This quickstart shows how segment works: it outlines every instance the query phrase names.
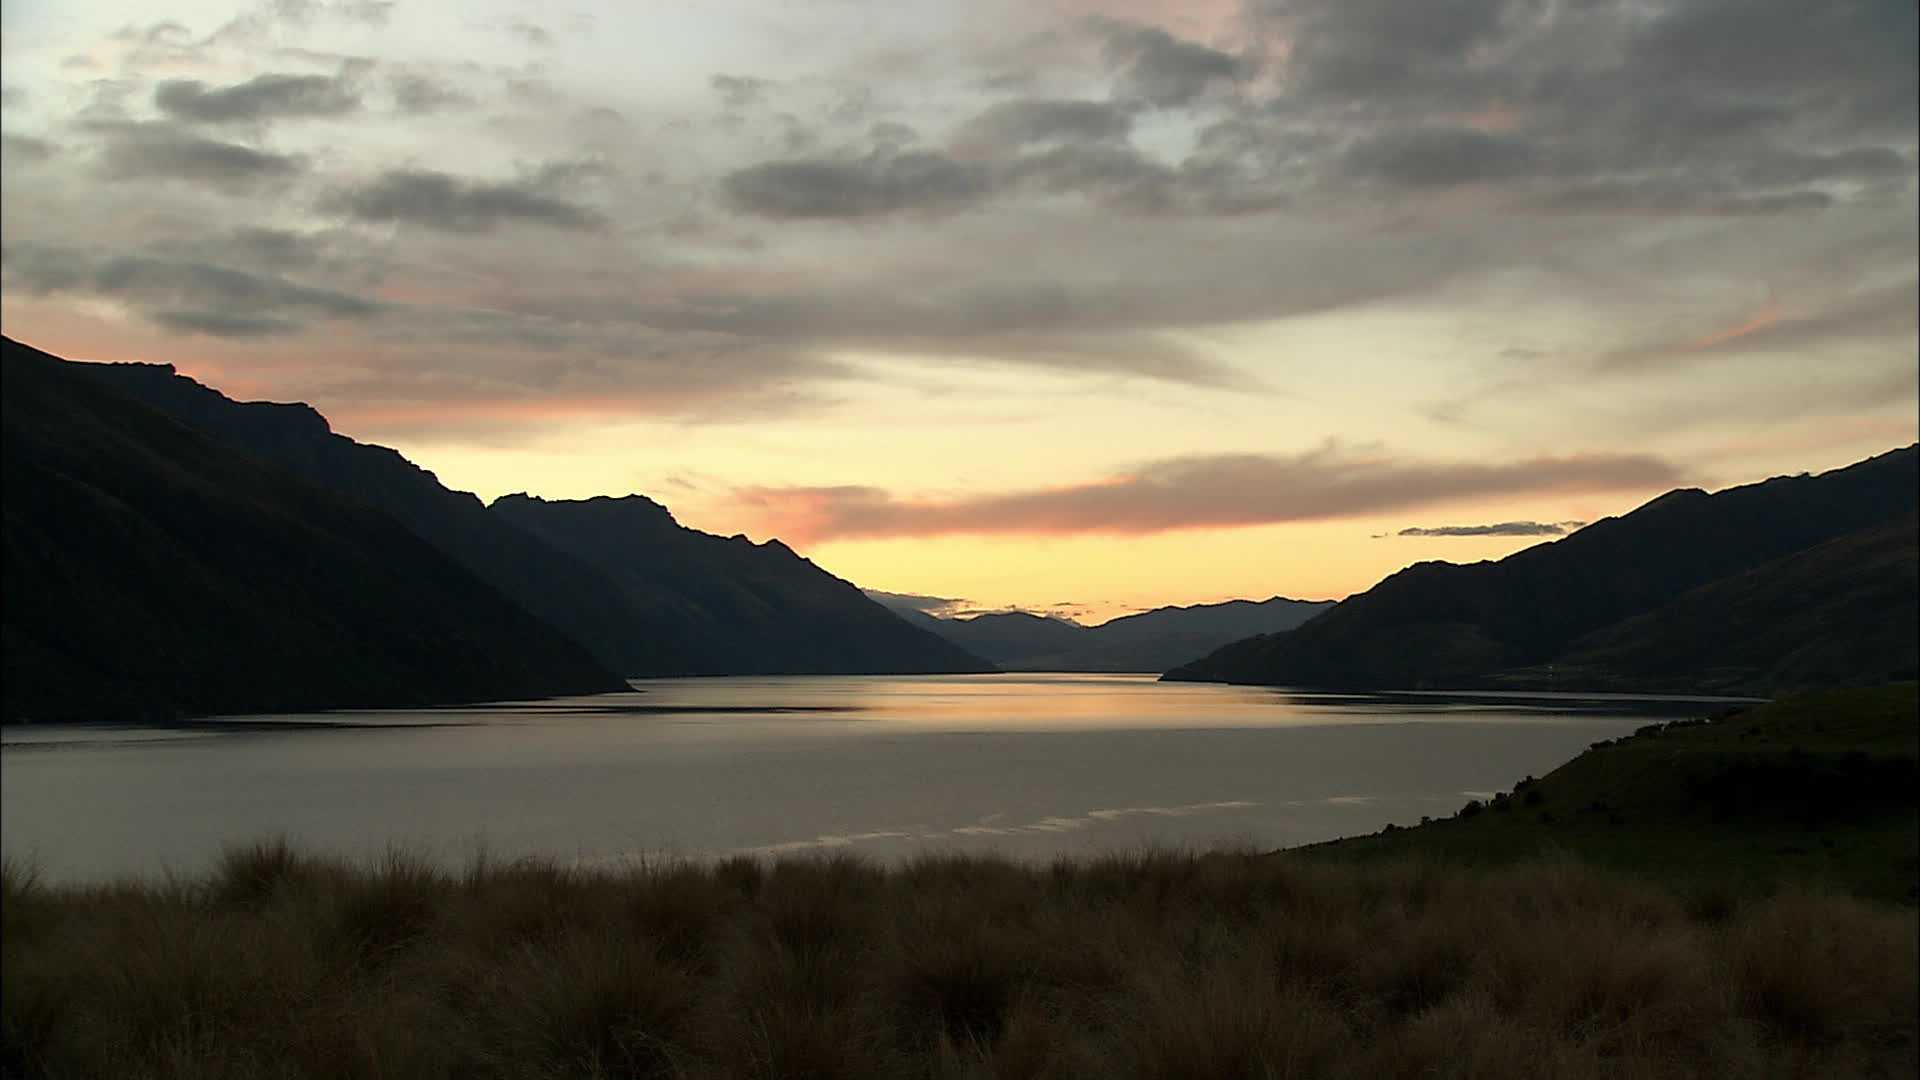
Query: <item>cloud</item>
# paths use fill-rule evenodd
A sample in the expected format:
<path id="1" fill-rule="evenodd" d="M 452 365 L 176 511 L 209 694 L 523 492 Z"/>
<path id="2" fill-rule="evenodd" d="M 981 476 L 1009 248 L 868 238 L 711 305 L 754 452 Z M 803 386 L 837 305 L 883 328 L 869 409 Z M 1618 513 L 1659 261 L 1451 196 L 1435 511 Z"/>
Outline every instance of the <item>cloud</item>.
<path id="1" fill-rule="evenodd" d="M 495 183 L 467 181 L 442 172 L 404 169 L 385 172 L 367 185 L 339 192 L 323 201 L 326 208 L 362 222 L 413 224 L 441 231 L 466 233 L 487 231 L 503 224 L 528 224 L 567 230 L 585 230 L 602 224 L 603 215 L 547 193 L 540 182 Z"/>
<path id="2" fill-rule="evenodd" d="M 99 257 L 68 249 L 29 246 L 7 249 L 5 267 L 8 284 L 34 294 L 75 293 L 127 302 L 167 329 L 218 336 L 247 337 L 294 332 L 313 319 L 367 319 L 382 310 L 375 302 L 344 292 L 303 285 L 277 275 L 257 274 L 209 263 L 130 255 Z"/>
<path id="3" fill-rule="evenodd" d="M 104 179 L 118 182 L 160 179 L 180 180 L 238 195 L 292 180 L 306 170 L 306 159 L 201 136 L 166 124 L 109 124 L 94 126 L 107 137 L 98 158 L 98 174 Z"/>
<path id="4" fill-rule="evenodd" d="M 1535 152 L 1527 140 L 1468 129 L 1423 128 L 1387 131 L 1362 139 L 1347 151 L 1343 164 L 1349 175 L 1413 187 L 1442 187 L 1474 182 L 1500 180 L 1527 174 L 1535 167 Z"/>
<path id="5" fill-rule="evenodd" d="M 1738 353 L 1795 351 L 1837 342 L 1903 338 L 1910 342 L 1920 324 L 1920 311 L 1916 311 L 1915 296 L 1920 290 L 1920 280 L 1910 276 L 1890 283 L 1856 290 L 1819 301 L 1797 301 L 1792 308 L 1773 298 L 1732 325 L 1686 338 L 1607 351 L 1596 358 L 1591 369 L 1600 374 L 1640 374 L 1652 370 L 1671 370 L 1715 357 Z"/>
<path id="6" fill-rule="evenodd" d="M 773 83 L 769 80 L 747 76 L 739 76 L 716 73 L 709 78 L 709 87 L 720 97 L 723 104 L 729 108 L 743 108 L 760 103 Z"/>
<path id="7" fill-rule="evenodd" d="M 1403 528 L 1393 535 L 1401 537 L 1514 537 L 1563 536 L 1587 523 L 1579 521 L 1548 523 L 1525 521 L 1512 521 L 1490 524 Z"/>
<path id="8" fill-rule="evenodd" d="M 1218 455 L 1163 459 L 1097 482 L 1054 488 L 943 498 L 903 498 L 873 487 L 748 488 L 735 492 L 738 503 L 765 518 L 777 534 L 802 544 L 824 540 L 956 534 L 1143 534 L 1193 528 L 1232 528 L 1360 516 L 1461 500 L 1504 496 L 1647 490 L 1676 485 L 1682 471 L 1652 455 L 1600 453 L 1526 459 L 1502 463 L 1431 462 L 1349 453 L 1331 445 L 1297 455 Z"/>
<path id="9" fill-rule="evenodd" d="M 862 589 L 865 595 L 889 609 L 918 612 L 939 617 L 952 617 L 970 602 L 962 598 L 947 598 L 927 595 L 894 593 L 873 589 Z"/>
<path id="10" fill-rule="evenodd" d="M 1011 147 L 1056 140 L 1095 140 L 1124 138 L 1132 128 L 1132 113 L 1115 103 L 1082 100 L 1024 99 L 999 103 L 988 108 L 964 127 L 962 137 Z"/>
<path id="11" fill-rule="evenodd" d="M 1241 62 L 1230 54 L 1176 37 L 1161 28 L 1111 19 L 1095 19 L 1093 26 L 1104 39 L 1107 58 L 1118 71 L 1117 92 L 1122 96 L 1164 108 L 1188 105 L 1200 97 L 1217 81 L 1235 81 L 1245 74 Z"/>
<path id="12" fill-rule="evenodd" d="M 405 113 L 418 115 L 471 106 L 475 103 L 473 98 L 437 78 L 417 73 L 399 73 L 389 77 L 389 86 L 396 108 Z"/>
<path id="13" fill-rule="evenodd" d="M 269 73 L 229 87 L 211 88 L 197 80 L 168 80 L 157 85 L 153 101 L 162 112 L 182 121 L 206 124 L 254 123 L 283 118 L 337 116 L 358 110 L 361 98 L 339 79 L 321 76 L 305 76 Z"/>
<path id="14" fill-rule="evenodd" d="M 989 171 L 936 152 L 911 150 L 899 152 L 879 151 L 861 158 L 814 158 L 773 161 L 738 170 L 724 177 L 721 186 L 729 202 L 736 208 L 762 217 L 792 220 L 807 219 L 852 220 L 905 213 L 934 214 L 951 212 L 981 203 L 992 187 Z"/>
<path id="15" fill-rule="evenodd" d="M 55 157 L 59 152 L 59 146 L 44 138 L 8 133 L 0 136 L 0 151 L 8 162 L 17 165 L 28 165 L 41 163 Z"/>

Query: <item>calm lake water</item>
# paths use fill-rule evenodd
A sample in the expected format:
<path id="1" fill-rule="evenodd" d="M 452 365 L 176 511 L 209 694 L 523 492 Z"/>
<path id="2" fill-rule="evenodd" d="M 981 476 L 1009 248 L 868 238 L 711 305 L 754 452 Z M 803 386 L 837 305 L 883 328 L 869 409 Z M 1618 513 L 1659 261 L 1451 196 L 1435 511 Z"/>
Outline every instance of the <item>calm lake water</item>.
<path id="1" fill-rule="evenodd" d="M 1155 682 L 1151 676 L 1021 675 L 991 676 L 727 678 L 641 682 L 632 693 L 463 708 L 225 719 L 165 729 L 42 725 L 0 733 L 0 849 L 62 879 L 202 869 L 226 845 L 277 832 L 328 852 L 365 856 L 395 845 L 447 859 L 538 854 L 591 864 L 643 857 L 848 850 L 885 858 L 927 849 L 993 850 L 1023 857 L 1159 846 L 1290 846 L 1450 813 L 1466 800 L 1548 771 L 1598 739 L 1617 736 L 1658 716 L 1699 715 L 1716 707 L 1703 701 L 1525 696 L 1339 695 Z"/>

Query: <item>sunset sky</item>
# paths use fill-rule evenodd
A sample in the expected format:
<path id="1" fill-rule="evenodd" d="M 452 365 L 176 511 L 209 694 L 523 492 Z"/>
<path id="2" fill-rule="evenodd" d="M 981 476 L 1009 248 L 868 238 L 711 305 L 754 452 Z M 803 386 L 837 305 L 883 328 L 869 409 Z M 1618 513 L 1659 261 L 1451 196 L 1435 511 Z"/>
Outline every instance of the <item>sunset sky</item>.
<path id="1" fill-rule="evenodd" d="M 6 334 L 73 359 L 163 361 L 236 397 L 312 401 L 345 435 L 393 446 L 458 489 L 562 498 L 644 492 L 696 528 L 777 537 L 859 585 L 982 609 L 1016 606 L 1097 620 L 1144 607 L 1264 596 L 1343 597 L 1414 561 L 1495 558 L 1679 486 L 1713 487 L 1841 465 L 1916 440 L 1916 7 L 1913 0 L 1425 0 L 708 2 L 683 4 L 5 2 L 1 317 Z"/>

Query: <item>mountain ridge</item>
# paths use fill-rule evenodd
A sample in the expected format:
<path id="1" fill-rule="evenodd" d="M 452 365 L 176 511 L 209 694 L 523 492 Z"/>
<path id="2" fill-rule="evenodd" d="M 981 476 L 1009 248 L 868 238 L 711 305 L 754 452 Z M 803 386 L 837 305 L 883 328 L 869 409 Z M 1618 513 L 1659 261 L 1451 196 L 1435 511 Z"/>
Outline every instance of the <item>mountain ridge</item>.
<path id="1" fill-rule="evenodd" d="M 674 590 L 622 588 L 613 574 L 531 530 L 474 494 L 445 487 L 436 475 L 391 448 L 358 441 L 335 431 L 322 414 L 303 403 L 240 402 L 177 372 L 171 364 L 74 364 L 81 374 L 171 416 L 223 444 L 294 473 L 307 481 L 385 512 L 544 621 L 576 641 L 622 676 L 643 677 L 767 672 L 768 665 L 743 661 L 745 645 L 724 640 L 724 620 L 717 627 Z M 905 644 L 890 642 L 876 655 L 892 658 L 860 673 L 991 670 L 976 657 L 955 654 L 947 642 L 917 640 L 904 624 L 894 629 Z M 628 522 L 686 531 L 663 504 L 643 495 L 596 496 Z M 763 559 L 799 558 L 784 543 L 773 547 L 748 544 Z M 839 667 L 862 669 L 856 653 L 843 653 Z M 828 605 L 826 610 L 866 604 L 864 596 Z M 871 618 L 865 611 L 851 617 L 857 624 Z"/>
<path id="2" fill-rule="evenodd" d="M 4 343 L 5 509 L 4 720 L 147 720 L 237 713 L 358 707 L 439 705 L 617 690 L 626 685 L 584 651 L 389 517 L 217 443 L 191 427 L 102 386 L 72 363 L 6 338 Z"/>
<path id="3" fill-rule="evenodd" d="M 1171 680 L 1240 682 L 1352 689 L 1461 689 L 1512 684 L 1516 672 L 1548 665 L 1583 636 L 1651 611 L 1696 588 L 1746 572 L 1851 533 L 1887 525 L 1915 505 L 1917 447 L 1908 445 L 1823 474 L 1776 477 L 1711 493 L 1689 488 L 1668 492 L 1621 516 L 1602 519 L 1567 537 L 1523 550 L 1500 560 L 1465 565 L 1428 561 L 1409 566 L 1293 633 L 1243 639 L 1167 674 Z M 1892 617 L 1900 617 L 1899 597 L 1888 597 Z"/>

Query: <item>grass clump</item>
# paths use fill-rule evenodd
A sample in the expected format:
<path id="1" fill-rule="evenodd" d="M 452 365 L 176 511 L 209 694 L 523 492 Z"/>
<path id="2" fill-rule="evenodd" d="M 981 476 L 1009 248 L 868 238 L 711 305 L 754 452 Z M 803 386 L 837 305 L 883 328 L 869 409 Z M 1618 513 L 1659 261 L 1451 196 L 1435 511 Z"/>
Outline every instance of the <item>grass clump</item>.
<path id="1" fill-rule="evenodd" d="M 589 872 L 537 861 L 475 865 L 456 875 L 396 854 L 361 866 L 307 856 L 274 841 L 232 854 L 203 880 L 100 886 L 55 886 L 10 863 L 5 869 L 4 999 L 0 1001 L 0 1071 L 19 1077 L 1016 1077 L 1039 1078 L 1830 1075 L 1913 1075 L 1917 927 L 1914 909 L 1805 890 L 1700 897 L 1561 857 L 1475 869 L 1420 858 L 1350 864 L 1290 855 L 1152 853 L 1035 865 L 941 855 L 886 868 L 847 858 L 655 864 Z"/>

